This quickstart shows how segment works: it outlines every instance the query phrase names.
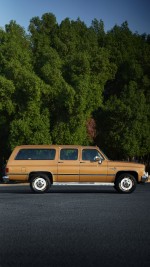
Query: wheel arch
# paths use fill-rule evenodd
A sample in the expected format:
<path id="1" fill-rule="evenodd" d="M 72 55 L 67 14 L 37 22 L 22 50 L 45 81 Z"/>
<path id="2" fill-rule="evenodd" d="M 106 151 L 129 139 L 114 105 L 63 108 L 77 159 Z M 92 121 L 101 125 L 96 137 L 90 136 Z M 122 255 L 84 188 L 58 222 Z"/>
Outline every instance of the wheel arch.
<path id="1" fill-rule="evenodd" d="M 45 171 L 33 171 L 29 173 L 29 176 L 28 180 L 30 183 L 31 178 L 36 175 L 40 175 L 44 174 L 47 175 L 50 180 L 51 184 L 53 184 L 53 174 L 51 172 Z"/>
<path id="2" fill-rule="evenodd" d="M 133 176 L 134 176 L 134 177 L 136 180 L 138 184 L 138 173 L 135 171 L 131 170 L 127 170 L 125 171 L 119 171 L 116 173 L 115 182 L 119 176 L 125 173 L 127 173 Z"/>

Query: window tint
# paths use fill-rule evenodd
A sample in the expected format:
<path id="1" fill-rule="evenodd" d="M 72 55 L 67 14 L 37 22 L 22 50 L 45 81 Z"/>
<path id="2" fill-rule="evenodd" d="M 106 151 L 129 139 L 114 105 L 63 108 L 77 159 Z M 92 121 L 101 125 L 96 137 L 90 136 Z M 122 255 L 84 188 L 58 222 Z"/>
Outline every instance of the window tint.
<path id="1" fill-rule="evenodd" d="M 56 152 L 55 149 L 21 149 L 18 153 L 15 159 L 16 160 L 54 160 Z"/>
<path id="2" fill-rule="evenodd" d="M 95 149 L 83 149 L 82 152 L 82 160 L 94 161 L 94 159 L 97 155 L 98 156 L 102 158 L 101 154 Z"/>
<path id="3" fill-rule="evenodd" d="M 61 149 L 60 154 L 60 160 L 77 160 L 78 158 L 78 149 Z"/>

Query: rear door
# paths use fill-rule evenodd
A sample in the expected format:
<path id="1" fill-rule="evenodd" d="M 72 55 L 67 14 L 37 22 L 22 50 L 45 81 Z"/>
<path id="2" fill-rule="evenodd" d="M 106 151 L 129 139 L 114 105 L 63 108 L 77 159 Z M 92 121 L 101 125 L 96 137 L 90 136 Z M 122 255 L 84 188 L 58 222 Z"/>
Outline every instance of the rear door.
<path id="1" fill-rule="evenodd" d="M 60 146 L 59 152 L 58 169 L 58 182 L 79 182 L 79 153 L 78 148 L 71 147 L 67 148 L 62 147 L 62 149 Z"/>

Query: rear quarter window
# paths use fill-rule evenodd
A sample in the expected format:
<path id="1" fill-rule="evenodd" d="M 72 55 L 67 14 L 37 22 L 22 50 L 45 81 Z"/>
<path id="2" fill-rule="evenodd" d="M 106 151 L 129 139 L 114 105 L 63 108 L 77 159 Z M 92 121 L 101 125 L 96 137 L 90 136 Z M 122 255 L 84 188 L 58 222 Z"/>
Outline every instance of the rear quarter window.
<path id="1" fill-rule="evenodd" d="M 20 150 L 19 151 L 17 155 L 16 154 L 15 160 L 54 160 L 55 158 L 56 150 L 54 149 L 22 149 Z"/>

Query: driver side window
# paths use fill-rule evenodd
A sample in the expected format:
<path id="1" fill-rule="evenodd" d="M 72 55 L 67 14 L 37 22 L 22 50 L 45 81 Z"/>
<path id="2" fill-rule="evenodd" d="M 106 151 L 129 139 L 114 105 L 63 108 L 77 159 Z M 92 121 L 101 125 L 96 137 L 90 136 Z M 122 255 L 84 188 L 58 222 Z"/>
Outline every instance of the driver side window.
<path id="1" fill-rule="evenodd" d="M 87 161 L 85 160 L 90 161 L 94 161 L 94 158 L 97 156 L 101 158 L 102 158 L 101 154 L 95 149 L 83 149 L 82 152 L 82 160 Z"/>

